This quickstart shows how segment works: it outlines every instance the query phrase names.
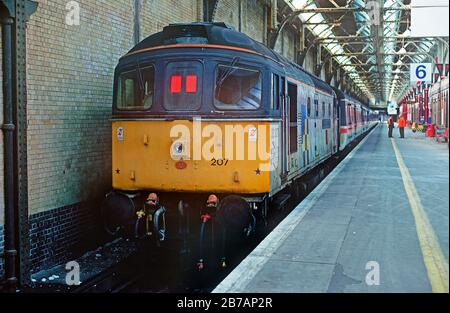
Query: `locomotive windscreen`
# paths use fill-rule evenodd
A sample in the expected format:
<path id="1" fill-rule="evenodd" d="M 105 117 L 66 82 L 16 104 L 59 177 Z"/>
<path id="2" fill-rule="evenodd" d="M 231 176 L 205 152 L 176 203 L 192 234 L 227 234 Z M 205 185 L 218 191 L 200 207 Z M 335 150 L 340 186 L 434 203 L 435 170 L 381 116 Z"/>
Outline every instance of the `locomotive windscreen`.
<path id="1" fill-rule="evenodd" d="M 153 66 L 141 68 L 121 73 L 118 80 L 117 97 L 117 108 L 120 110 L 147 110 L 153 105 L 154 95 L 154 78 L 155 72 Z"/>
<path id="2" fill-rule="evenodd" d="M 220 109 L 229 110 L 255 110 L 260 107 L 262 95 L 262 87 L 261 74 L 259 71 L 236 67 L 219 65 L 217 70 L 216 77 L 215 106 Z"/>

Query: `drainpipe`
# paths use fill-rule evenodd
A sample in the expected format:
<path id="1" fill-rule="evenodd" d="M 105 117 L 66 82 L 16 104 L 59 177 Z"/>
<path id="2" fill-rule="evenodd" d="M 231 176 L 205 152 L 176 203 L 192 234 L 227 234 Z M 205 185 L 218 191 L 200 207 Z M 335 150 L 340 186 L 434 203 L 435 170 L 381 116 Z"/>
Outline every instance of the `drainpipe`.
<path id="1" fill-rule="evenodd" d="M 3 109 L 4 119 L 2 127 L 4 135 L 4 164 L 5 206 L 5 261 L 5 273 L 7 282 L 12 291 L 17 287 L 16 267 L 16 258 L 17 254 L 14 203 L 14 134 L 15 126 L 13 120 L 13 73 L 12 50 L 12 31 L 14 20 L 10 17 L 4 17 L 2 20 L 2 37 L 3 69 L 3 101 L 4 105 Z"/>
<path id="2" fill-rule="evenodd" d="M 137 45 L 140 41 L 140 33 L 141 27 L 140 23 L 141 5 L 141 0 L 134 0 L 134 35 L 133 33 L 134 44 Z"/>

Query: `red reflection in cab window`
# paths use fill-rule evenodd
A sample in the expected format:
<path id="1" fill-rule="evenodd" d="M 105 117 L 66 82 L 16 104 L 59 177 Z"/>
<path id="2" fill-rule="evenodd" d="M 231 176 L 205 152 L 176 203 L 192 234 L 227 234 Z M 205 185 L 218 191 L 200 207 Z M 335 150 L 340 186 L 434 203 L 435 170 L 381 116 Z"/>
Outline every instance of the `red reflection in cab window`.
<path id="1" fill-rule="evenodd" d="M 181 92 L 182 80 L 182 76 L 180 75 L 173 75 L 171 78 L 170 88 L 170 92 L 173 93 L 179 93 Z"/>
<path id="2" fill-rule="evenodd" d="M 188 75 L 186 78 L 186 92 L 189 93 L 196 93 L 197 91 L 197 76 L 195 75 Z"/>

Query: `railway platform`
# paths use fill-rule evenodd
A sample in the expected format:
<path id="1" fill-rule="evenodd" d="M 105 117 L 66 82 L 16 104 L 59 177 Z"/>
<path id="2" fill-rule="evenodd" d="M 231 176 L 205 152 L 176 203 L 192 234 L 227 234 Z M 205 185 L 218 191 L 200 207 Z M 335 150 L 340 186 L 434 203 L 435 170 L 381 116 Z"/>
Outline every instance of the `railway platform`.
<path id="1" fill-rule="evenodd" d="M 448 292 L 449 202 L 449 153 L 447 144 L 440 144 L 421 133 L 414 133 L 407 128 L 405 139 L 400 139 L 396 128 L 394 138 L 388 138 L 386 124 L 380 124 L 366 137 L 306 199 L 300 203 L 284 221 L 279 225 L 215 288 L 214 293 L 345 292 Z"/>

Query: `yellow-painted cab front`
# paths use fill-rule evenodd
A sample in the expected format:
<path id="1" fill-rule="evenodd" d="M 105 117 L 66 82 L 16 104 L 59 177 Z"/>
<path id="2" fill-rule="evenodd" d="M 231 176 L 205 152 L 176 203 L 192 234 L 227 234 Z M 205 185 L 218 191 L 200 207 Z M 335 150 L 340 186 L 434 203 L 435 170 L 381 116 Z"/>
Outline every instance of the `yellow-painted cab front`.
<path id="1" fill-rule="evenodd" d="M 270 122 L 224 121 L 201 121 L 195 120 L 155 120 L 113 121 L 112 127 L 113 157 L 113 188 L 120 190 L 142 190 L 192 192 L 216 192 L 248 194 L 270 193 Z"/>

